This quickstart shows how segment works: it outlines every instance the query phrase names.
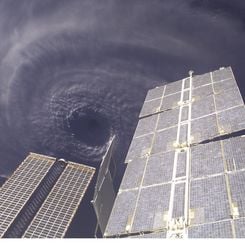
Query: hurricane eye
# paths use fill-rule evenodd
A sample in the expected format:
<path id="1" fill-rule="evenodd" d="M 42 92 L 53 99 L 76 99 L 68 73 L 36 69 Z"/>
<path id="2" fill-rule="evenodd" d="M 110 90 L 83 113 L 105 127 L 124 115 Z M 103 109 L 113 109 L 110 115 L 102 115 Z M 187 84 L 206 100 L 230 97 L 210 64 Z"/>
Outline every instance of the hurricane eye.
<path id="1" fill-rule="evenodd" d="M 110 136 L 110 124 L 108 120 L 101 114 L 92 110 L 85 110 L 77 109 L 70 114 L 67 120 L 68 127 L 67 128 L 70 133 L 72 133 L 75 138 L 80 141 L 90 146 L 99 146 L 105 144 L 108 140 Z"/>

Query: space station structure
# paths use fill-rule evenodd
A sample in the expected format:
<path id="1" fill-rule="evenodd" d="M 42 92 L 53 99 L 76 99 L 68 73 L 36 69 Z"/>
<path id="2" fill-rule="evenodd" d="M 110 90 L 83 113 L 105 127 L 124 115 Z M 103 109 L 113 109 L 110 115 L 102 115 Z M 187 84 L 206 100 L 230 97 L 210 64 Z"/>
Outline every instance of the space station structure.
<path id="1" fill-rule="evenodd" d="M 80 164 L 35 153 L 30 153 L 9 178 L 4 183 L 0 190 L 0 238 L 60 238 L 64 237 L 82 200 L 95 172 L 95 168 Z"/>
<path id="2" fill-rule="evenodd" d="M 231 66 L 201 75 L 194 75 L 192 71 L 187 78 L 149 90 L 139 116 L 138 124 L 125 161 L 127 165 L 111 214 L 104 233 L 104 237 L 171 238 L 245 238 L 245 112 L 244 103 L 232 71 Z"/>

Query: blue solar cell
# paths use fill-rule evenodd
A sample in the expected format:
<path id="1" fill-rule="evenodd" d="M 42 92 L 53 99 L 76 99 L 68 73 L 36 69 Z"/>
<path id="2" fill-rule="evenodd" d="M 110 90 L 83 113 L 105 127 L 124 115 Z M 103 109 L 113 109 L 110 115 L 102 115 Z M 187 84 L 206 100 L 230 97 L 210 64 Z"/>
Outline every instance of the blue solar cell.
<path id="1" fill-rule="evenodd" d="M 232 232 L 231 222 L 229 221 L 225 221 L 223 222 L 207 224 L 191 227 L 188 230 L 188 237 L 191 238 L 231 238 L 233 237 Z"/>

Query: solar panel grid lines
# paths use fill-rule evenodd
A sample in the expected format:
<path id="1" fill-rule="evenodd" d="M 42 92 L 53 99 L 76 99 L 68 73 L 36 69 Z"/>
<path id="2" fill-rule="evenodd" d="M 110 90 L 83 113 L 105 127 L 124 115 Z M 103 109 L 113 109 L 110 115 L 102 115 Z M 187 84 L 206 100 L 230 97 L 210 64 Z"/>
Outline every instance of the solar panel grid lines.
<path id="1" fill-rule="evenodd" d="M 36 237 L 47 237 L 51 238 L 60 237 L 60 238 L 64 236 L 73 217 L 80 203 L 88 185 L 94 173 L 94 168 L 89 167 L 81 165 L 74 163 L 68 163 L 68 165 L 51 191 L 40 209 L 32 221 L 25 233 L 23 237 L 29 238 Z"/>
<path id="2" fill-rule="evenodd" d="M 227 174 L 228 168 L 227 163 L 225 159 L 224 150 L 223 142 L 221 140 L 221 152 L 224 165 L 225 177 L 225 181 L 226 189 L 228 200 L 230 211 L 230 215 L 232 215 L 233 211 L 232 199 L 230 185 L 229 179 Z M 234 223 L 232 221 L 231 225 L 232 229 L 232 234 L 234 238 L 236 236 Z M 213 90 L 214 92 L 213 78 L 213 74 L 211 71 L 211 78 Z M 217 111 L 216 98 L 214 101 L 215 110 Z M 218 119 L 217 117 L 217 122 L 218 128 L 220 128 Z"/>
<path id="3" fill-rule="evenodd" d="M 161 98 L 163 95 L 164 90 L 166 89 L 166 85 L 162 85 L 164 86 L 157 87 L 153 89 L 150 89 L 147 93 L 145 100 L 145 102 L 146 102 L 157 99 Z"/>
<path id="4" fill-rule="evenodd" d="M 167 93 L 163 94 L 161 109 L 154 116 L 159 118 L 155 128 L 151 127 L 150 132 L 144 131 L 153 114 L 148 114 L 142 129 L 137 129 L 132 142 L 133 150 L 129 150 L 130 159 L 122 183 L 121 193 L 126 192 L 142 190 L 137 194 L 138 198 L 142 191 L 149 188 L 160 187 L 164 184 L 171 185 L 169 208 L 163 216 L 171 222 L 175 219 L 182 218 L 178 216 L 184 215 L 184 225 L 182 229 L 184 236 L 195 236 L 226 237 L 222 229 L 227 231 L 228 237 L 238 237 L 236 213 L 242 217 L 242 209 L 237 200 L 242 198 L 237 194 L 239 188 L 234 188 L 233 178 L 231 182 L 231 174 L 243 173 L 245 168 L 244 155 L 241 149 L 244 144 L 240 139 L 239 132 L 245 129 L 245 114 L 244 105 L 233 74 L 230 68 L 183 79 L 180 89 L 180 82 L 171 84 L 170 89 L 165 84 Z M 205 222 L 198 224 L 193 223 L 193 197 L 202 200 L 200 194 L 194 192 L 196 187 L 206 197 L 194 213 L 204 217 Z M 126 186 L 131 177 L 135 176 L 135 171 L 140 169 L 136 178 L 143 182 L 143 186 L 136 185 Z M 154 91 L 158 98 L 149 97 L 146 102 L 158 100 L 158 108 L 160 101 L 159 92 L 156 87 Z M 138 214 L 139 198 L 131 204 Z M 138 227 L 140 232 L 150 234 L 154 231 Z M 153 210 L 147 212 L 158 221 L 158 215 Z M 150 225 L 152 220 L 144 214 L 144 223 Z M 128 236 L 137 236 L 133 227 L 132 233 L 123 233 Z M 144 160 L 139 166 L 134 159 L 139 158 Z M 111 217 L 116 223 L 116 212 Z M 140 117 L 140 121 L 145 119 L 146 117 Z M 199 185 L 193 187 L 193 182 Z M 145 144 L 148 136 L 149 142 Z M 171 237 L 170 231 L 167 237 Z M 142 126 L 142 122 L 137 125 Z M 216 204 L 221 206 L 216 208 Z M 133 219 L 138 220 L 138 216 Z M 170 218 L 171 211 L 173 215 Z"/>
<path id="5" fill-rule="evenodd" d="M 53 202 L 51 202 L 48 204 L 50 204 L 49 208 L 44 208 L 45 212 L 45 214 L 48 214 L 48 210 L 49 212 L 51 207 L 53 212 L 53 210 L 60 210 L 58 211 L 57 212 L 57 216 L 52 221 L 51 223 L 50 221 L 50 217 L 52 217 L 51 215 L 48 219 L 48 220 L 43 219 L 43 221 L 46 221 L 45 225 L 40 233 L 42 234 L 44 230 L 44 234 L 46 232 L 45 236 L 43 237 L 50 237 L 49 234 L 51 230 L 54 234 L 58 235 L 57 234 L 58 233 L 56 230 L 56 233 L 53 231 L 53 226 L 58 223 L 57 221 L 61 222 L 61 221 L 58 216 L 61 212 L 62 208 L 62 206 L 58 204 L 57 203 L 53 205 Z M 61 199 L 64 194 L 65 193 L 62 193 L 61 197 Z M 46 202 L 48 203 L 48 201 Z"/>
<path id="6" fill-rule="evenodd" d="M 1 200 L 0 204 L 2 208 L 2 211 L 0 215 L 0 237 L 2 237 L 12 222 L 16 217 L 34 191 L 36 186 L 39 184 L 52 165 L 49 163 L 39 165 L 39 161 L 35 161 L 32 157 L 30 162 L 28 156 L 21 164 L 16 170 L 11 177 L 5 183 L 2 187 L 0 191 L 1 195 L 0 200 Z M 21 177 L 22 172 L 25 178 L 20 182 L 17 180 L 19 176 Z M 16 188 L 18 184 L 18 190 Z M 38 168 L 39 172 L 36 170 Z"/>
<path id="7" fill-rule="evenodd" d="M 49 216 L 47 220 L 45 220 L 45 221 L 40 218 L 39 217 L 39 221 L 40 222 L 36 223 L 36 227 L 32 229 L 34 233 L 37 230 L 39 226 L 40 227 L 42 228 L 40 231 L 40 235 L 42 230 L 43 229 L 45 228 L 45 224 L 46 226 L 49 218 L 50 218 Z M 26 231 L 24 235 L 23 236 L 24 238 L 27 232 L 28 234 L 29 227 L 32 226 L 33 222 L 35 225 L 35 220 L 36 216 L 40 213 L 39 212 L 42 212 L 43 205 L 44 205 L 46 201 L 47 203 L 47 199 L 46 199 L 41 208 L 38 212 L 33 219 Z M 60 176 L 63 176 L 63 172 L 62 175 Z M 49 192 L 52 193 L 52 192 L 53 191 Z M 53 211 L 55 211 L 54 208 Z M 48 210 L 47 208 L 46 210 Z"/>
<path id="8" fill-rule="evenodd" d="M 139 191 L 137 196 L 136 203 L 134 210 L 131 217 L 131 221 L 129 225 L 128 231 L 131 232 L 132 226 L 134 222 L 135 217 L 137 209 L 137 206 L 139 201 L 142 185 L 143 187 L 143 182 L 146 171 L 146 168 L 149 158 L 147 158 L 147 161 L 144 168 L 143 173 L 143 174 L 142 178 L 140 182 Z M 166 90 L 166 86 L 165 85 L 163 92 L 162 99 L 161 97 L 160 108 L 163 102 L 163 98 Z M 155 132 L 158 124 L 159 119 L 159 115 L 158 114 L 156 121 L 155 128 Z M 152 145 L 154 141 L 156 134 L 154 133 L 150 149 L 152 149 L 153 145 Z"/>

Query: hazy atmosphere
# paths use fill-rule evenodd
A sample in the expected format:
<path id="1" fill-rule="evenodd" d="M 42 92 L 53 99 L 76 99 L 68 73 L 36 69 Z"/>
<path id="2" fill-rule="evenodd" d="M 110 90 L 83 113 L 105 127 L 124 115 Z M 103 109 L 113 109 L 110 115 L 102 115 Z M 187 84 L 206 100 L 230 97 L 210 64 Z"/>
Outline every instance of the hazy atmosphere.
<path id="1" fill-rule="evenodd" d="M 116 157 L 118 168 L 118 180 L 123 175 L 123 162 L 137 123 L 137 118 L 148 89 L 169 82 L 188 77 L 188 70 L 194 70 L 194 74 L 200 74 L 231 65 L 243 97 L 245 93 L 245 71 L 244 67 L 245 39 L 245 2 L 241 0 L 107 0 L 38 0 L 0 0 L 0 154 L 1 158 L 0 169 L 0 176 L 9 176 L 30 151 L 91 165 L 98 166 L 112 136 L 116 135 Z"/>

